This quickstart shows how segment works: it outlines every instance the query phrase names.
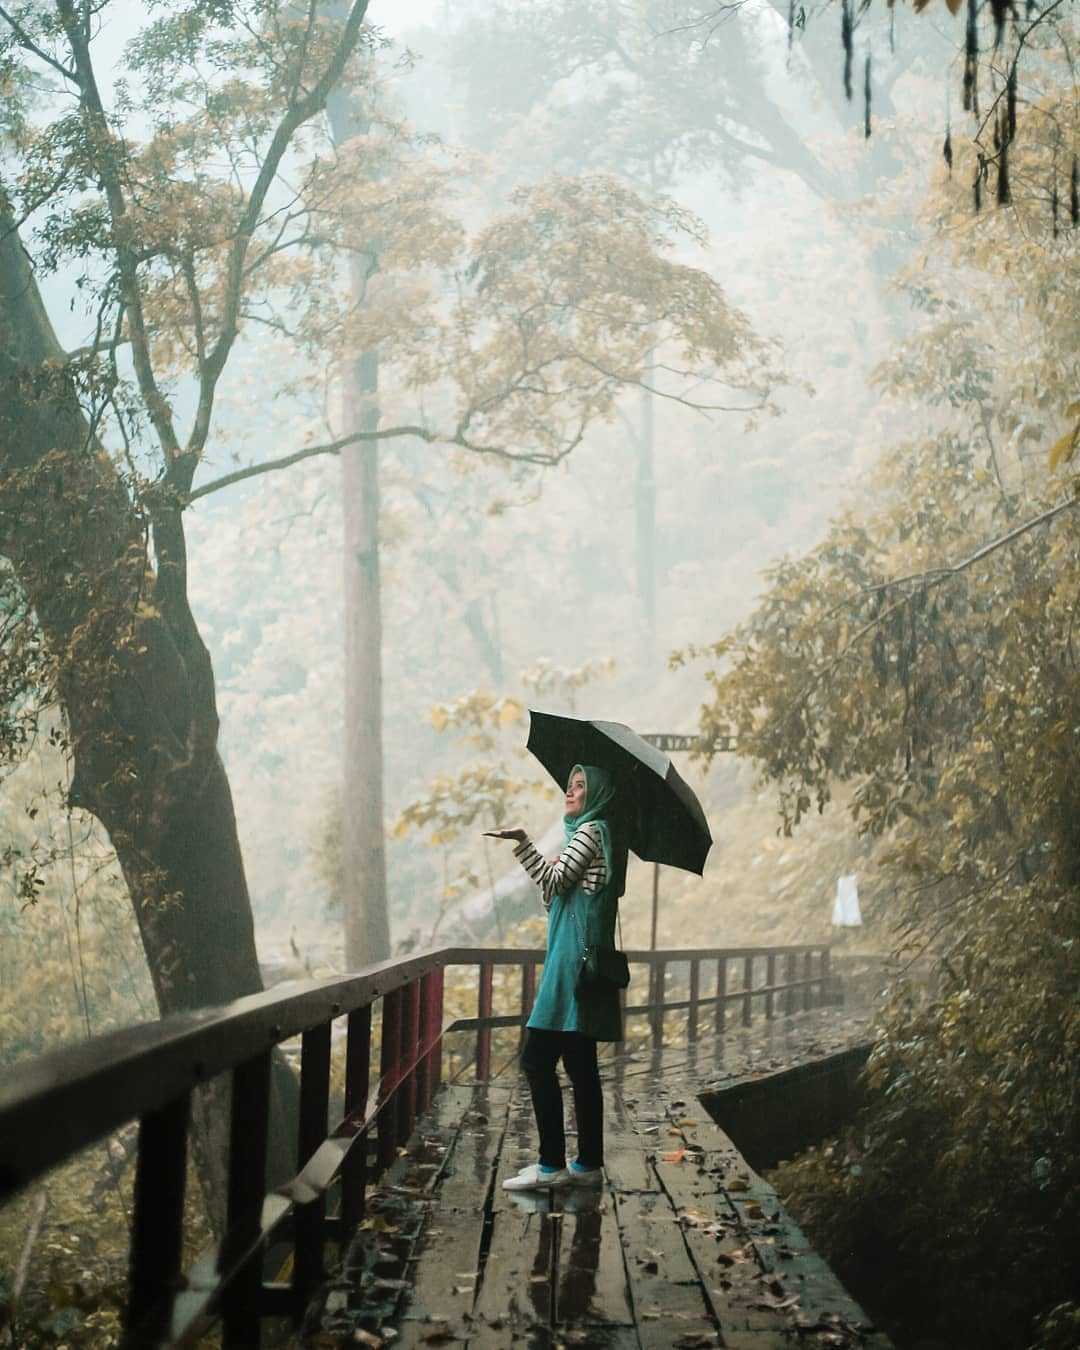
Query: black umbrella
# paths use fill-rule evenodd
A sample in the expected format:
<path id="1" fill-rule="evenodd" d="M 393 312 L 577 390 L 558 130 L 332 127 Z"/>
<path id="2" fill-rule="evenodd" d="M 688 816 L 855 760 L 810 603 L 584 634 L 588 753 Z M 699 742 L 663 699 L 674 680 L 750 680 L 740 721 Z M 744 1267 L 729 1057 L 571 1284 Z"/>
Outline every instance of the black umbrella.
<path id="1" fill-rule="evenodd" d="M 612 771 L 628 830 L 627 844 L 639 858 L 701 874 L 712 839 L 702 807 L 694 793 L 677 772 L 668 756 L 650 745 L 627 726 L 615 722 L 579 719 L 530 710 L 530 730 L 527 747 L 563 789 L 575 764 L 594 764 Z"/>

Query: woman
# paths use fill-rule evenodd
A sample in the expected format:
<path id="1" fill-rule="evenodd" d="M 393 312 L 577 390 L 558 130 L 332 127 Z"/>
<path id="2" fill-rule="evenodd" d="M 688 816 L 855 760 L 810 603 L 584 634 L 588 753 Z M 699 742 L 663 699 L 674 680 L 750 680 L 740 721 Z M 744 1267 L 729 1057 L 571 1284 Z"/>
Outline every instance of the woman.
<path id="1" fill-rule="evenodd" d="M 575 987 L 585 946 L 613 949 L 618 900 L 625 883 L 626 847 L 613 838 L 611 824 L 615 793 L 611 775 L 599 767 L 578 765 L 571 771 L 565 798 L 566 846 L 554 863 L 543 859 L 522 828 L 491 831 L 493 837 L 516 840 L 515 855 L 539 886 L 548 918 L 547 952 L 535 1004 L 528 1022 L 521 1062 L 530 1086 L 540 1143 L 539 1159 L 503 1183 L 507 1190 L 547 1189 L 569 1185 L 599 1185 L 603 1168 L 603 1102 L 597 1062 L 597 1042 L 622 1040 L 621 1009 L 617 990 L 609 987 L 578 994 Z M 572 1083 L 578 1131 L 578 1155 L 567 1167 L 562 1095 L 556 1071 L 560 1057 Z"/>

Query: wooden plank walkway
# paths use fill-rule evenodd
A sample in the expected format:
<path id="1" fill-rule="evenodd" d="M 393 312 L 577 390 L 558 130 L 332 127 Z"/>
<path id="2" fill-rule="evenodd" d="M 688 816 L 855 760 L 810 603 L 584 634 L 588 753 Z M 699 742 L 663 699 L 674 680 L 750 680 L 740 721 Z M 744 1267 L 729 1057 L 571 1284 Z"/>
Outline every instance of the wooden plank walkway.
<path id="1" fill-rule="evenodd" d="M 631 1350 L 713 1346 L 739 1350 L 774 1350 L 774 1346 L 888 1348 L 776 1198 L 698 1102 L 701 1090 L 817 1058 L 851 1041 L 852 1018 L 824 1009 L 679 1047 L 620 1055 L 605 1062 L 605 1187 L 534 1194 L 504 1192 L 501 1181 L 535 1158 L 535 1129 L 525 1084 L 512 1068 L 490 1082 L 446 1086 L 377 1190 L 340 1274 L 328 1290 L 319 1328 L 303 1344 L 420 1347 L 450 1345 L 479 1349 L 587 1346 Z"/>

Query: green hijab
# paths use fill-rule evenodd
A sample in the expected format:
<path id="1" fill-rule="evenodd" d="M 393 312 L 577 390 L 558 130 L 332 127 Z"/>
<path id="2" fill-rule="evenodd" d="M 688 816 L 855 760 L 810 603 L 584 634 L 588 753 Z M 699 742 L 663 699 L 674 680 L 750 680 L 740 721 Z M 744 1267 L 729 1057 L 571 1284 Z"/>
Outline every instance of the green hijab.
<path id="1" fill-rule="evenodd" d="M 567 844 L 577 829 L 583 824 L 593 823 L 598 827 L 602 844 L 607 878 L 609 882 L 620 880 L 625 873 L 625 862 L 619 870 L 619 877 L 613 865 L 614 855 L 609 819 L 615 796 L 615 786 L 612 774 L 602 767 L 577 764 L 571 769 L 567 786 L 577 772 L 585 777 L 586 792 L 583 810 L 576 816 L 564 816 L 563 821 Z M 620 885 L 615 894 L 622 894 Z"/>

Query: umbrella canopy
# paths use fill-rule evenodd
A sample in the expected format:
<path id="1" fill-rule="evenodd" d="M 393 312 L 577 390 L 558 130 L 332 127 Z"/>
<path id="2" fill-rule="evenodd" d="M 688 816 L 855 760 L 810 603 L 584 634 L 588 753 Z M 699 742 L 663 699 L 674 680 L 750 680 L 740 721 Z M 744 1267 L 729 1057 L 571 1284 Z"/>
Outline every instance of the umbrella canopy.
<path id="1" fill-rule="evenodd" d="M 574 764 L 595 764 L 612 772 L 629 831 L 626 843 L 639 858 L 701 874 L 712 839 L 702 807 L 692 789 L 682 779 L 666 754 L 654 748 L 623 723 L 595 720 L 586 720 L 530 710 L 530 729 L 527 748 L 564 789 Z"/>

